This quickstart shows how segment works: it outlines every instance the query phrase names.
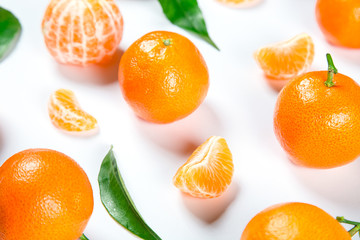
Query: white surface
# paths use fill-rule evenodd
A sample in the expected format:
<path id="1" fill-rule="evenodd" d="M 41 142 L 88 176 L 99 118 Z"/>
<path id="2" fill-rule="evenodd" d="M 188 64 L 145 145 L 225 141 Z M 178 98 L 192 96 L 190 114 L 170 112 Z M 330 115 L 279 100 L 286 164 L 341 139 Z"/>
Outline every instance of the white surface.
<path id="1" fill-rule="evenodd" d="M 341 215 L 353 220 L 360 220 L 360 161 L 333 170 L 315 170 L 299 168 L 291 164 L 275 138 L 272 127 L 273 110 L 277 94 L 268 87 L 261 71 L 256 65 L 252 57 L 254 50 L 266 44 L 288 39 L 301 32 L 310 33 L 315 43 L 315 59 L 311 69 L 326 69 L 325 52 L 331 52 L 338 70 L 360 82 L 359 66 L 360 51 L 339 49 L 326 43 L 316 23 L 314 13 L 315 0 L 290 1 L 286 0 L 266 0 L 257 7 L 249 9 L 229 9 L 212 0 L 199 0 L 210 34 L 221 50 L 217 51 L 205 42 L 168 22 L 156 0 L 117 0 L 118 5 L 124 17 L 124 36 L 119 48 L 124 50 L 135 40 L 146 33 L 155 30 L 168 30 L 180 33 L 188 37 L 198 46 L 208 65 L 211 83 L 207 98 L 200 108 L 188 118 L 171 125 L 154 125 L 145 123 L 137 119 L 122 98 L 116 75 L 104 83 L 98 83 L 73 80 L 80 77 L 70 74 L 68 69 L 58 65 L 49 54 L 44 44 L 40 25 L 48 0 L 1 0 L 1 6 L 10 10 L 21 20 L 23 31 L 17 47 L 0 65 L 0 164 L 16 152 L 30 148 L 49 148 L 58 150 L 72 157 L 84 168 L 90 179 L 94 192 L 95 205 L 93 215 L 84 233 L 92 240 L 137 239 L 109 217 L 100 201 L 97 176 L 101 162 L 112 143 L 118 160 L 118 164 L 129 191 L 138 209 L 146 221 L 164 240 L 239 239 L 246 224 L 256 213 L 273 204 L 290 201 L 307 202 L 318 206 L 334 216 Z M 183 197 L 172 184 L 172 178 L 176 171 L 186 160 L 189 155 L 188 146 L 198 145 L 213 135 L 220 135 L 226 139 L 233 154 L 235 169 L 232 189 L 224 196 L 214 200 L 200 200 Z M 82 138 L 66 135 L 59 131 L 51 124 L 47 114 L 47 103 L 49 95 L 60 87 L 74 90 L 83 109 L 97 118 L 100 128 L 99 134 L 89 138 Z M 203 216 L 204 210 L 210 216 Z"/>

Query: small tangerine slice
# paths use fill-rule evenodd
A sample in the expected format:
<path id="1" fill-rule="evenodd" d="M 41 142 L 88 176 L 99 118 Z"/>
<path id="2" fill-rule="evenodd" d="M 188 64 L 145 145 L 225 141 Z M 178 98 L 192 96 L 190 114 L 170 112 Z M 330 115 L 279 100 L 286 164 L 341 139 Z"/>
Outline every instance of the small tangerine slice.
<path id="1" fill-rule="evenodd" d="M 303 33 L 296 36 L 289 40 L 277 43 L 263 47 L 255 51 L 254 56 L 255 60 L 264 72 L 267 77 L 274 79 L 282 80 L 286 80 L 291 79 L 307 71 L 311 65 L 313 61 L 314 55 L 314 44 L 311 37 L 307 33 Z"/>
<path id="2" fill-rule="evenodd" d="M 223 194 L 231 183 L 233 174 L 234 167 L 232 157 L 232 155 L 224 138 L 216 136 L 212 136 L 205 142 L 197 148 L 189 158 L 186 163 L 179 168 L 173 179 L 174 185 L 183 192 L 199 198 L 212 198 L 217 197 Z"/>
<path id="3" fill-rule="evenodd" d="M 67 132 L 77 133 L 84 132 L 91 133 L 95 133 L 98 129 L 97 120 L 92 116 L 81 109 L 79 104 L 76 98 L 74 93 L 70 90 L 64 89 L 59 89 L 52 94 L 49 101 L 48 108 L 49 115 L 52 122 L 56 127 Z"/>
<path id="4" fill-rule="evenodd" d="M 240 8 L 246 8 L 254 6 L 263 1 L 261 0 L 216 0 L 219 2 L 229 7 Z"/>

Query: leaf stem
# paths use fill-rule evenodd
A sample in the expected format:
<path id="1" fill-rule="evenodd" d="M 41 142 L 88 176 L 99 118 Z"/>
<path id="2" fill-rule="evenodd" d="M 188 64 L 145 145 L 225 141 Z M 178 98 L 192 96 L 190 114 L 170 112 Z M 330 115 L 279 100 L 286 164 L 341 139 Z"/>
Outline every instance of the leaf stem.
<path id="1" fill-rule="evenodd" d="M 327 79 L 324 84 L 328 87 L 333 87 L 335 85 L 333 81 L 334 75 L 338 73 L 338 71 L 334 65 L 331 55 L 328 53 L 327 52 L 326 56 L 328 64 L 328 72 Z"/>
<path id="2" fill-rule="evenodd" d="M 83 234 L 82 234 L 79 239 L 82 240 L 90 240 Z"/>
<path id="3" fill-rule="evenodd" d="M 347 224 L 354 225 L 354 227 L 348 231 L 352 238 L 352 236 L 353 236 L 360 231 L 360 222 L 351 221 L 346 219 L 342 216 L 343 217 L 336 217 L 336 219 L 338 222 Z"/>

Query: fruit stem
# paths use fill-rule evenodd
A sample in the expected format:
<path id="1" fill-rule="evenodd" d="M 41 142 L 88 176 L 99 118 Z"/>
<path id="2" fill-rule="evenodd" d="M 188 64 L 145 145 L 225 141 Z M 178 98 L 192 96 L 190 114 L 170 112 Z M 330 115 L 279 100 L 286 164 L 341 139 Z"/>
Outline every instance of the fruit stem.
<path id="1" fill-rule="evenodd" d="M 163 40 L 164 45 L 167 46 L 171 45 L 173 43 L 172 40 L 173 39 L 167 39 Z"/>
<path id="2" fill-rule="evenodd" d="M 360 225 L 357 225 L 355 226 L 351 229 L 348 231 L 351 236 L 354 236 L 358 231 L 359 233 L 360 227 Z"/>
<path id="3" fill-rule="evenodd" d="M 338 73 L 338 71 L 334 65 L 331 55 L 328 53 L 327 52 L 326 56 L 328 64 L 328 71 L 327 80 L 325 81 L 325 85 L 328 87 L 333 87 L 335 85 L 333 81 L 334 75 Z"/>
<path id="4" fill-rule="evenodd" d="M 79 239 L 82 240 L 89 240 L 83 233 Z"/>
<path id="5" fill-rule="evenodd" d="M 356 233 L 360 231 L 360 222 L 350 221 L 346 219 L 342 216 L 343 217 L 336 217 L 336 220 L 341 223 L 349 224 L 354 225 L 354 227 L 348 231 L 351 236 L 351 237 L 355 235 Z"/>

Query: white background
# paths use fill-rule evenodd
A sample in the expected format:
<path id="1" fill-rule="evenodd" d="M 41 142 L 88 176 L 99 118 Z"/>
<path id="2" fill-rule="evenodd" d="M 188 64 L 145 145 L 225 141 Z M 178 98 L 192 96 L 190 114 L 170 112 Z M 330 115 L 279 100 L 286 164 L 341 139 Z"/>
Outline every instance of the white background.
<path id="1" fill-rule="evenodd" d="M 334 216 L 343 215 L 350 219 L 360 221 L 360 160 L 346 166 L 330 170 L 314 170 L 297 167 L 290 163 L 274 136 L 272 124 L 274 104 L 278 95 L 266 83 L 265 78 L 253 59 L 252 54 L 258 48 L 267 44 L 288 39 L 299 33 L 305 32 L 311 35 L 315 44 L 315 58 L 311 70 L 326 70 L 325 52 L 330 52 L 339 71 L 360 82 L 360 51 L 337 48 L 326 43 L 315 21 L 315 0 L 265 0 L 262 4 L 250 9 L 230 9 L 212 0 L 199 0 L 210 34 L 221 50 L 216 50 L 195 36 L 171 24 L 165 17 L 158 2 L 154 0 L 118 0 L 117 3 L 124 17 L 124 33 L 120 48 L 123 52 L 136 39 L 153 30 L 168 30 L 180 33 L 191 39 L 201 51 L 207 63 L 210 74 L 210 89 L 204 103 L 197 111 L 185 119 L 169 125 L 153 125 L 138 120 L 123 99 L 116 78 L 117 66 L 104 77 L 104 71 L 94 74 L 94 69 L 80 70 L 62 66 L 55 62 L 46 50 L 41 31 L 41 21 L 49 0 L 2 0 L 0 5 L 12 11 L 20 20 L 23 30 L 19 43 L 12 53 L 0 65 L 0 164 L 16 152 L 30 148 L 49 148 L 63 152 L 77 161 L 87 173 L 93 187 L 95 203 L 94 212 L 84 233 L 92 240 L 137 239 L 115 222 L 106 212 L 100 201 L 97 177 L 101 162 L 113 143 L 119 167 L 129 191 L 138 209 L 146 221 L 163 239 L 188 240 L 208 239 L 238 240 L 245 226 L 254 215 L 265 208 L 276 203 L 295 201 L 311 203 L 323 209 Z M 172 184 L 172 177 L 194 148 L 214 134 L 225 137 L 233 154 L 235 173 L 230 190 L 221 198 L 209 200 L 201 200 L 184 197 Z M 88 138 L 66 135 L 52 126 L 47 113 L 47 104 L 50 93 L 60 88 L 67 88 L 74 91 L 83 109 L 97 118 L 100 128 L 99 134 Z"/>

